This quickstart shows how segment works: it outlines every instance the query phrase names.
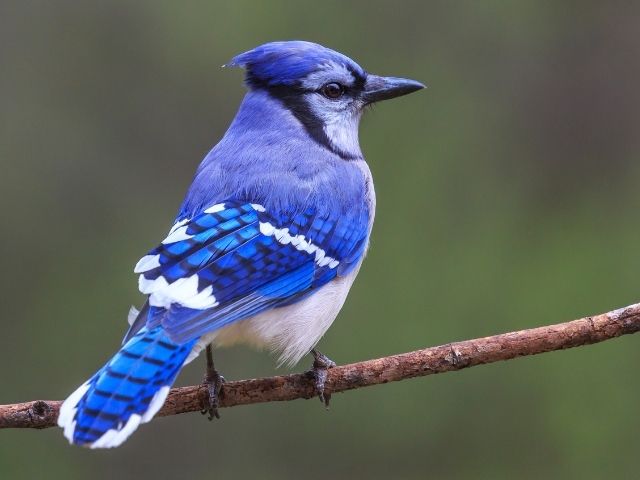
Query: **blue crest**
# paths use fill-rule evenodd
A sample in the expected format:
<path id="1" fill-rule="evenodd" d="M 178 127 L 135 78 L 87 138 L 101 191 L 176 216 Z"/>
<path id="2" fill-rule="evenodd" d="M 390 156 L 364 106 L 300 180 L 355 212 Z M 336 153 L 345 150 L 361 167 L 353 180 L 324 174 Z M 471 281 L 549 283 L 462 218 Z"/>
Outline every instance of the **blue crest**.
<path id="1" fill-rule="evenodd" d="M 340 53 L 315 43 L 304 41 L 281 41 L 267 43 L 234 57 L 226 66 L 243 67 L 247 70 L 246 79 L 247 84 L 251 86 L 265 85 L 270 86 L 282 85 L 289 86 L 294 86 L 308 75 L 327 65 L 342 65 L 356 76 L 361 78 L 366 76 L 365 71 L 356 63 L 348 57 Z"/>

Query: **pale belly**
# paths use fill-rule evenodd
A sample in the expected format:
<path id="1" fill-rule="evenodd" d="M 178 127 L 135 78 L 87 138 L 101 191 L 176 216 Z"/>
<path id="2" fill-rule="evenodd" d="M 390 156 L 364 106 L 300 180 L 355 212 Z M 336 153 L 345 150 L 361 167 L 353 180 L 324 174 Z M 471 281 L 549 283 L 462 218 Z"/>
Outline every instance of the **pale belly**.
<path id="1" fill-rule="evenodd" d="M 338 277 L 308 297 L 294 304 L 284 307 L 272 309 L 223 328 L 201 337 L 185 363 L 191 362 L 207 344 L 211 343 L 216 347 L 224 347 L 240 343 L 248 344 L 257 348 L 266 348 L 278 354 L 278 365 L 286 364 L 291 365 L 295 364 L 313 348 L 332 324 L 343 305 L 359 269 L 359 265 L 345 277 Z"/>

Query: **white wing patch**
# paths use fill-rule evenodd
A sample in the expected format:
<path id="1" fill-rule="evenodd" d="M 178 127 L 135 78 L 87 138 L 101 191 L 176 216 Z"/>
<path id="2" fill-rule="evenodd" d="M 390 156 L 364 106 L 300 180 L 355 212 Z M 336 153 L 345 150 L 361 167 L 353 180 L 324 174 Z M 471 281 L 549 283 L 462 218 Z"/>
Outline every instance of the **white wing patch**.
<path id="1" fill-rule="evenodd" d="M 143 274 L 139 276 L 139 289 L 142 293 L 150 295 L 149 302 L 150 306 L 169 308 L 172 303 L 178 303 L 185 307 L 195 309 L 207 309 L 217 306 L 218 302 L 213 294 L 213 287 L 209 286 L 198 292 L 198 276 L 195 274 L 186 278 L 181 278 L 170 284 L 169 285 L 162 275 L 153 280 L 146 279 Z"/>
<path id="2" fill-rule="evenodd" d="M 160 255 L 159 254 L 155 255 L 147 255 L 141 258 L 136 265 L 134 269 L 134 273 L 140 273 L 151 270 L 160 266 Z"/>
<path id="3" fill-rule="evenodd" d="M 134 271 L 141 274 L 139 278 L 139 289 L 141 293 L 149 295 L 149 302 L 150 306 L 167 308 L 176 303 L 188 308 L 203 310 L 215 307 L 220 305 L 213 293 L 213 287 L 209 286 L 198 292 L 199 281 L 197 273 L 185 278 L 181 278 L 169 284 L 163 275 L 155 279 L 147 279 L 142 273 L 160 267 L 160 254 L 156 255 L 146 255 L 137 264 Z M 272 236 L 282 245 L 292 244 L 297 250 L 314 256 L 315 263 L 320 267 L 327 266 L 333 270 L 339 265 L 339 261 L 330 256 L 321 248 L 309 241 L 302 235 L 291 235 L 288 228 L 277 228 L 268 222 L 260 222 L 260 231 L 263 235 Z M 169 244 L 192 238 L 193 236 L 187 233 L 189 219 L 183 219 L 175 223 L 162 244 Z M 207 213 L 222 212 L 225 208 L 224 202 L 212 206 L 203 211 Z M 250 204 L 256 212 L 264 212 L 265 208 L 258 204 Z"/>
<path id="4" fill-rule="evenodd" d="M 311 255 L 315 255 L 315 262 L 319 267 L 328 266 L 332 269 L 339 265 L 339 261 L 330 256 L 328 256 L 324 250 L 311 242 L 306 240 L 303 235 L 289 235 L 289 228 L 277 228 L 268 222 L 260 222 L 260 232 L 266 236 L 274 236 L 278 243 L 285 245 L 290 243 L 299 251 L 303 251 Z"/>
<path id="5" fill-rule="evenodd" d="M 204 213 L 216 213 L 224 210 L 225 208 L 225 204 L 223 203 L 219 203 L 221 204 L 216 204 L 204 210 Z"/>
<path id="6" fill-rule="evenodd" d="M 191 220 L 188 218 L 186 218 L 176 222 L 171 228 L 169 232 L 169 234 L 171 234 L 180 227 L 188 223 Z"/>
<path id="7" fill-rule="evenodd" d="M 174 243 L 192 238 L 193 236 L 186 233 L 188 226 L 184 225 L 174 229 L 170 233 L 161 243 L 164 244 L 169 244 Z"/>
<path id="8" fill-rule="evenodd" d="M 134 273 L 139 273 L 139 290 L 143 293 L 149 295 L 149 302 L 150 306 L 169 308 L 172 303 L 179 303 L 187 308 L 200 309 L 207 309 L 217 306 L 218 302 L 212 292 L 213 288 L 210 286 L 198 292 L 198 278 L 195 274 L 187 278 L 178 279 L 170 285 L 162 275 L 152 281 L 144 277 L 143 273 L 160 267 L 160 254 L 147 255 L 138 261 L 134 269 Z M 187 233 L 190 218 L 185 218 L 175 223 L 171 228 L 168 235 L 161 243 L 165 245 L 174 243 L 193 238 L 193 236 Z M 225 203 L 220 203 L 207 208 L 203 213 L 216 213 L 225 210 Z M 263 208 L 259 205 L 255 205 L 254 209 Z"/>

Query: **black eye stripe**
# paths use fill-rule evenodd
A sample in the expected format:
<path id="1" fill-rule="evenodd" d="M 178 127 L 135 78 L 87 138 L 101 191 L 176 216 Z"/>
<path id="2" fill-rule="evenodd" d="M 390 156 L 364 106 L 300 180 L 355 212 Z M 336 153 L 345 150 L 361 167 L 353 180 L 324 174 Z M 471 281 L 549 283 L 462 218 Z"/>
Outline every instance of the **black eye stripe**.
<path id="1" fill-rule="evenodd" d="M 323 128 L 323 121 L 311 110 L 308 102 L 303 94 L 323 95 L 319 89 L 306 89 L 301 85 L 296 85 L 297 88 L 292 88 L 288 86 L 272 86 L 268 87 L 269 94 L 274 98 L 282 102 L 285 107 L 300 121 L 313 140 L 323 147 L 337 155 L 344 160 L 349 160 L 362 159 L 361 155 L 356 155 L 343 152 L 333 146 Z"/>

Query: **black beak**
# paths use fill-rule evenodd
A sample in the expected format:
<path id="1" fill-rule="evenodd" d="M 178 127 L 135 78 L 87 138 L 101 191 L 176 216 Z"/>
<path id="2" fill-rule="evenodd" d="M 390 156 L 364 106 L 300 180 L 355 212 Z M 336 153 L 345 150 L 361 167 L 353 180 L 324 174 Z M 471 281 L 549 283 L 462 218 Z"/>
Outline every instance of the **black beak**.
<path id="1" fill-rule="evenodd" d="M 413 80 L 401 78 L 389 77 L 384 77 L 368 74 L 362 97 L 367 104 L 398 97 L 426 88 L 424 84 Z"/>

